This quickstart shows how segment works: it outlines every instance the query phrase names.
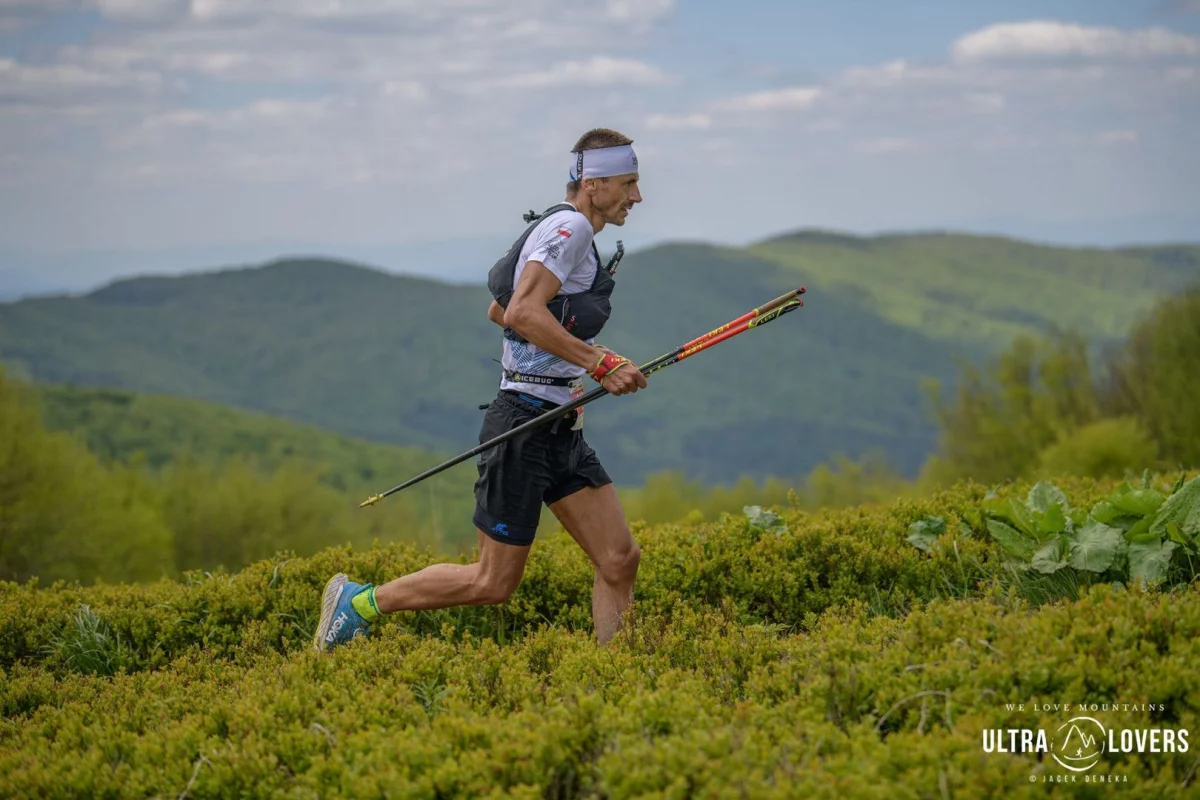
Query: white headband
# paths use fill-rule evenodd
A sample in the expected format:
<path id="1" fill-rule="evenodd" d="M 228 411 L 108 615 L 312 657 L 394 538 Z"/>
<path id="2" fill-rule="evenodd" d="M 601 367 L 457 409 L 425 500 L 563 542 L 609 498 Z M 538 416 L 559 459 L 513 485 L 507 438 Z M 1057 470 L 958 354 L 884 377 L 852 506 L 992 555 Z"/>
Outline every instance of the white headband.
<path id="1" fill-rule="evenodd" d="M 601 178 L 638 172 L 638 159 L 630 144 L 611 147 L 586 150 L 572 153 L 572 160 L 569 174 L 571 181 L 578 181 L 584 178 Z"/>

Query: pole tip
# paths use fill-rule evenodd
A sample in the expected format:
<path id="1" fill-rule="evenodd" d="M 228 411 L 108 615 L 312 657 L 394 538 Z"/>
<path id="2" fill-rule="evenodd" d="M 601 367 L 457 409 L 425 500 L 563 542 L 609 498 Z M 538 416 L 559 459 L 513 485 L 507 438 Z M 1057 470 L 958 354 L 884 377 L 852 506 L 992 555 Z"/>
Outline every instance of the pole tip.
<path id="1" fill-rule="evenodd" d="M 365 507 L 369 505 L 373 505 L 381 500 L 384 497 L 381 495 L 372 495 L 371 497 L 359 504 L 359 508 Z"/>

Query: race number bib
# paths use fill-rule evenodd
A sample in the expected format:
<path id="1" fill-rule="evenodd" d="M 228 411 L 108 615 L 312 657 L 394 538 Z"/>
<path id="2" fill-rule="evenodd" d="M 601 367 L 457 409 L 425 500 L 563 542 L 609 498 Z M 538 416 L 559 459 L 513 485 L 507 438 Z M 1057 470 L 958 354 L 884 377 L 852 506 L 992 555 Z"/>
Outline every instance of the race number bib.
<path id="1" fill-rule="evenodd" d="M 586 387 L 585 376 L 580 376 L 569 383 L 568 387 L 573 401 L 583 396 Z M 583 417 L 584 409 L 582 406 L 574 410 L 575 417 L 575 421 L 570 430 L 581 430 L 583 426 Z"/>

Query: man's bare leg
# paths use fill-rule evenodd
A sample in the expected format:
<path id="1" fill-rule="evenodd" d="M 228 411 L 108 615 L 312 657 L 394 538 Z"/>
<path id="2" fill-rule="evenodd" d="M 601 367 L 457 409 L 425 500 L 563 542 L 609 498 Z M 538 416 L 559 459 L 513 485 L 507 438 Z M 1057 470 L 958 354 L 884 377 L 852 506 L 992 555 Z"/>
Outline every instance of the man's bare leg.
<path id="1" fill-rule="evenodd" d="M 465 565 L 446 563 L 431 565 L 419 571 L 393 580 L 376 588 L 375 597 L 380 611 L 385 614 L 399 611 L 435 609 L 457 606 L 501 603 L 508 599 L 521 580 L 530 548 L 529 546 L 516 546 L 496 541 L 477 529 L 480 555 L 475 563 Z"/>
<path id="2" fill-rule="evenodd" d="M 623 614 L 632 601 L 634 584 L 640 558 L 640 549 L 633 538 L 614 486 L 609 484 L 599 487 L 586 487 L 550 505 L 552 511 L 568 532 L 585 551 L 595 567 L 593 594 L 593 617 L 597 638 L 601 644 L 607 643 L 620 628 Z"/>

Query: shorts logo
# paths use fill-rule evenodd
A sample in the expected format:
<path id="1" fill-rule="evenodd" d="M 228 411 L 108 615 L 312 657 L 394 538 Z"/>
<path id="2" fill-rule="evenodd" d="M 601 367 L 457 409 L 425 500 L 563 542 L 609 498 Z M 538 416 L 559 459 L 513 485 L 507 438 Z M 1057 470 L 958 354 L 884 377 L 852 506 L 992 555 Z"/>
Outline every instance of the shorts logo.
<path id="1" fill-rule="evenodd" d="M 501 522 L 494 525 L 491 529 L 492 532 L 498 533 L 504 536 L 509 536 L 506 523 Z"/>

